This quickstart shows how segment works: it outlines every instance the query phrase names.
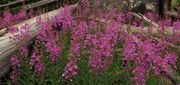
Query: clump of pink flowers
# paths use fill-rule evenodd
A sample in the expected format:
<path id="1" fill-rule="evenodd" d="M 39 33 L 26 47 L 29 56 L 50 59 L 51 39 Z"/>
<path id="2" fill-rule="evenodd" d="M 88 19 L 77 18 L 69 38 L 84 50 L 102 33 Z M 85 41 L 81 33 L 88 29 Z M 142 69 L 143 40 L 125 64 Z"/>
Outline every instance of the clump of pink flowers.
<path id="1" fill-rule="evenodd" d="M 78 68 L 76 64 L 77 59 L 76 61 L 75 59 L 74 61 L 75 57 L 72 57 L 68 58 L 69 62 L 67 63 L 65 68 L 64 69 L 64 74 L 63 72 L 62 77 L 63 77 L 67 79 L 71 79 L 74 75 L 77 75 L 77 71 L 76 71 Z"/>
<path id="2" fill-rule="evenodd" d="M 175 68 L 176 68 L 176 61 L 177 57 L 175 52 L 169 52 L 164 49 L 166 49 L 168 48 L 165 44 L 160 41 L 156 41 L 155 39 L 151 38 L 145 40 L 141 40 L 141 38 L 137 38 L 135 35 L 129 34 L 129 36 L 125 40 L 123 56 L 124 56 L 123 59 L 126 63 L 125 64 L 127 65 L 127 69 L 131 68 L 133 69 L 132 73 L 136 74 L 135 75 L 132 79 L 135 80 L 137 85 L 141 85 L 144 84 L 145 80 L 145 76 L 149 71 L 150 73 L 150 67 L 153 71 L 155 75 L 160 75 L 162 71 L 163 72 L 169 71 L 168 70 L 168 68 L 172 66 L 171 65 Z M 130 62 L 134 61 L 134 65 L 132 67 Z M 161 54 L 163 51 L 167 53 L 168 54 Z"/>
<path id="3" fill-rule="evenodd" d="M 39 32 L 38 30 L 38 34 L 37 38 L 41 41 L 42 41 L 44 45 L 46 48 L 46 52 L 50 53 L 49 54 L 49 57 L 53 62 L 56 61 L 57 57 L 58 58 L 61 51 L 60 45 L 57 43 L 56 36 L 58 35 L 58 31 L 52 29 L 51 24 L 47 22 L 42 22 L 42 21 L 38 19 L 37 22 L 38 25 L 39 23 L 41 28 Z"/>
<path id="4" fill-rule="evenodd" d="M 34 71 L 31 72 L 33 72 L 37 75 L 38 74 L 43 70 L 44 66 L 44 63 L 40 60 L 42 59 L 38 52 L 39 51 L 38 48 L 35 47 L 33 50 L 32 57 L 31 55 L 30 65 L 31 65 L 30 69 Z"/>
<path id="5" fill-rule="evenodd" d="M 77 67 L 78 68 L 76 64 L 77 60 L 79 60 L 81 59 L 77 57 L 80 57 L 80 51 L 83 46 L 83 44 L 82 44 L 84 39 L 87 32 L 87 22 L 84 22 L 82 21 L 78 23 L 80 24 L 74 27 L 75 28 L 71 28 L 72 32 L 71 30 L 72 35 L 72 37 L 71 35 L 72 40 L 70 40 L 70 47 L 71 45 L 70 52 L 71 52 L 68 59 L 69 61 L 66 66 L 64 70 L 64 73 L 61 75 L 67 79 L 69 79 L 73 76 L 77 74 L 76 69 L 77 71 Z M 75 26 L 78 22 L 77 21 L 73 21 L 74 23 Z"/>
<path id="6" fill-rule="evenodd" d="M 111 48 L 115 45 L 113 44 L 117 42 L 114 40 L 115 41 L 111 43 L 111 40 L 113 40 L 115 36 L 102 33 L 103 32 L 99 32 L 96 34 L 88 34 L 86 39 L 85 41 L 86 45 L 91 47 L 91 50 L 90 48 L 89 64 L 92 68 L 91 71 L 93 71 L 93 70 L 98 72 L 102 70 L 107 67 L 110 62 L 111 62 L 112 58 L 113 57 L 111 53 Z M 90 46 L 94 46 L 92 47 Z"/>
<path id="7" fill-rule="evenodd" d="M 20 65 L 21 67 L 20 62 L 20 60 L 19 62 L 18 56 L 14 55 L 11 57 L 11 66 L 13 71 L 10 73 L 10 78 L 13 82 L 14 83 L 18 82 L 17 81 L 16 77 L 17 79 L 17 76 L 21 75 L 20 74 L 20 70 L 21 72 Z"/>
<path id="8" fill-rule="evenodd" d="M 62 59 L 60 58 L 63 56 L 60 56 L 66 44 L 70 47 L 64 57 L 69 61 L 61 61 L 66 64 L 63 70 L 63 74 L 59 73 L 58 75 L 61 75 L 62 79 L 72 80 L 74 75 L 78 75 L 78 68 L 79 61 L 83 61 L 84 57 L 87 59 L 88 67 L 88 71 L 98 75 L 105 70 L 109 68 L 111 64 L 116 57 L 119 57 L 123 60 L 116 65 L 123 65 L 122 69 L 127 72 L 134 75 L 130 79 L 135 82 L 136 85 L 145 85 L 146 81 L 146 76 L 151 73 L 155 76 L 162 75 L 162 73 L 168 73 L 170 68 L 177 69 L 176 65 L 178 56 L 175 51 L 171 47 L 165 33 L 168 27 L 173 27 L 173 34 L 170 35 L 170 37 L 177 41 L 179 37 L 177 31 L 179 28 L 179 20 L 173 23 L 171 19 L 161 20 L 157 23 L 160 27 L 157 30 L 159 34 L 156 35 L 158 39 L 154 38 L 152 30 L 153 26 L 148 27 L 148 32 L 144 31 L 144 25 L 143 21 L 138 19 L 134 19 L 132 12 L 122 13 L 117 11 L 117 9 L 113 6 L 109 6 L 109 9 L 105 10 L 105 14 L 101 9 L 97 8 L 90 9 L 90 2 L 87 0 L 82 0 L 82 3 L 72 12 L 76 11 L 74 15 L 67 5 L 54 17 L 48 21 L 44 21 L 39 16 L 36 20 L 36 26 L 40 28 L 37 33 L 35 45 L 31 54 L 29 54 L 28 46 L 29 42 L 33 36 L 30 31 L 30 25 L 24 24 L 21 28 L 21 30 L 16 27 L 8 27 L 10 33 L 14 33 L 19 32 L 19 35 L 15 35 L 16 38 L 11 39 L 17 39 L 23 42 L 20 42 L 19 51 L 19 56 L 30 56 L 30 69 L 31 73 L 39 74 L 43 71 L 46 72 L 46 62 L 43 62 L 43 53 L 46 57 L 46 59 L 50 59 L 51 64 L 55 65 L 58 63 L 59 65 L 58 58 Z M 17 69 L 22 65 L 19 64 L 20 60 L 16 55 L 11 58 L 12 68 L 13 70 L 10 78 L 14 81 L 12 82 L 17 82 L 16 78 L 21 70 Z M 26 18 L 27 13 L 23 10 L 17 15 L 15 20 L 22 18 Z M 155 21 L 154 17 L 155 15 L 149 12 L 146 16 L 154 21 Z M 64 36 L 68 37 L 68 42 L 71 42 L 65 44 L 63 40 L 65 38 L 62 38 L 62 42 L 60 37 L 64 37 Z M 94 0 L 96 1 L 94 5 L 98 7 L 101 5 L 99 0 Z M 7 22 L 8 22 L 11 15 L 6 12 Z M 142 26 L 140 30 L 133 32 L 138 26 Z M 120 47 L 116 47 L 116 45 L 122 44 L 120 43 L 124 44 Z M 116 52 L 117 50 L 122 52 Z M 44 50 L 45 52 L 40 52 Z M 116 56 L 114 58 L 114 53 Z M 68 36 L 65 34 L 68 33 Z M 88 56 L 81 56 L 86 55 Z M 62 35 L 59 34 L 62 33 Z"/>

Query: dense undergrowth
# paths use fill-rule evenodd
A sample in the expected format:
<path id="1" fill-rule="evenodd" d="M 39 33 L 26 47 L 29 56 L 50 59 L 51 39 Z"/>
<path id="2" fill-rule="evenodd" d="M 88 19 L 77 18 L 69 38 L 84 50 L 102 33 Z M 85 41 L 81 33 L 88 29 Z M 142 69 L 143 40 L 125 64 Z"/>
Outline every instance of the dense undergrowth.
<path id="1" fill-rule="evenodd" d="M 3 11 L 2 16 L 0 16 L 0 30 L 6 28 L 10 27 L 11 26 L 15 25 L 24 21 L 31 18 L 41 15 L 43 13 L 50 12 L 48 11 L 54 10 L 58 8 L 60 7 L 58 6 L 64 6 L 62 5 L 67 4 L 65 5 L 70 4 L 68 5 L 73 4 L 78 2 L 78 0 L 67 0 L 69 1 L 65 0 L 57 1 L 54 3 L 52 3 L 48 5 L 44 6 L 31 9 L 27 10 L 26 7 L 28 5 L 31 3 L 36 2 L 41 0 L 35 0 L 31 1 L 24 1 L 20 4 L 23 4 L 18 6 L 12 8 L 12 7 L 9 6 L 3 7 L 4 9 L 5 10 L 0 10 L 1 13 Z M 27 2 L 29 3 L 26 3 Z"/>
<path id="2" fill-rule="evenodd" d="M 53 18 L 48 21 L 44 21 L 43 22 L 41 18 L 37 18 L 37 25 L 40 29 L 37 33 L 37 37 L 33 37 L 30 31 L 30 27 L 27 23 L 21 27 L 21 32 L 12 39 L 19 40 L 22 42 L 17 43 L 18 49 L 16 53 L 12 56 L 11 60 L 11 64 L 12 70 L 9 79 L 2 83 L 12 85 L 12 84 L 21 85 L 27 84 L 30 85 L 128 85 L 132 84 L 139 85 L 180 85 L 179 73 L 180 75 L 180 59 L 178 56 L 180 55 L 178 47 L 174 47 L 168 43 L 179 46 L 179 36 L 178 31 L 180 26 L 180 21 L 172 21 L 169 19 L 162 20 L 155 18 L 155 14 L 149 13 L 146 16 L 155 22 L 159 23 L 160 28 L 156 28 L 152 26 L 148 26 L 143 21 L 136 18 L 132 16 L 132 12 L 124 13 L 117 11 L 112 2 L 108 7 L 108 9 L 103 9 L 98 1 L 90 2 L 87 0 L 82 0 L 75 9 L 71 10 L 66 5 L 64 10 L 60 11 L 60 13 Z M 139 27 L 144 29 L 144 27 L 148 27 L 148 31 L 133 32 L 134 27 Z M 171 34 L 166 34 L 167 30 L 165 30 L 169 27 L 173 29 Z M 159 29 L 155 34 L 152 29 Z M 11 33 L 18 30 L 12 30 Z"/>

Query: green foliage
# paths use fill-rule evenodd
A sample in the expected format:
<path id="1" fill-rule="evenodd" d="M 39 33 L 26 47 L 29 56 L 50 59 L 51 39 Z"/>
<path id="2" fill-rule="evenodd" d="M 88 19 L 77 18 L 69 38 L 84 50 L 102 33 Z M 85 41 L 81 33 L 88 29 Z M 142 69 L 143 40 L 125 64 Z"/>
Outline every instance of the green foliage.
<path id="1" fill-rule="evenodd" d="M 174 11 L 174 9 L 178 9 L 178 5 L 180 4 L 180 0 L 172 0 L 171 3 L 172 7 L 171 7 Z"/>
<path id="2" fill-rule="evenodd" d="M 177 62 L 177 70 L 179 74 L 180 72 L 180 57 L 178 57 Z M 180 56 L 180 51 L 175 52 L 177 53 L 177 56 Z"/>

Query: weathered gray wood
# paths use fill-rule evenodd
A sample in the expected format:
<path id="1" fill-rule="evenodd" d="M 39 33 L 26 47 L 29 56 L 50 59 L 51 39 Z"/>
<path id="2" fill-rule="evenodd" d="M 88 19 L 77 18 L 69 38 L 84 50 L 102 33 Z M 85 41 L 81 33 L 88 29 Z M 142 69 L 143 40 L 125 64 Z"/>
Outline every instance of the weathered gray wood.
<path id="1" fill-rule="evenodd" d="M 9 63 L 10 59 L 9 61 L 11 55 L 16 51 L 17 47 L 16 43 L 20 42 L 18 41 L 17 41 L 9 39 L 9 37 L 11 37 L 16 34 L 19 34 L 19 32 L 15 33 L 8 33 L 1 37 L 0 38 L 0 77 L 9 70 L 10 66 Z M 46 21 L 51 18 L 58 14 L 60 11 L 64 9 L 65 8 L 60 8 L 60 9 L 49 12 L 36 17 L 28 20 L 24 22 L 20 23 L 17 25 L 15 25 L 16 28 L 17 26 L 20 31 L 21 26 L 25 24 L 29 24 L 30 26 L 30 32 L 34 35 L 32 36 L 36 36 L 36 32 L 40 29 L 39 28 L 36 24 L 36 19 L 39 17 L 41 17 L 43 21 Z M 78 4 L 73 4 L 75 5 L 70 5 L 69 8 L 72 9 L 78 6 L 76 5 Z"/>
<path id="2" fill-rule="evenodd" d="M 23 0 L 17 0 L 3 5 L 0 5 L 0 9 L 1 8 L 12 5 L 18 4 L 23 2 Z"/>
<path id="3" fill-rule="evenodd" d="M 51 3 L 56 1 L 58 0 L 43 0 L 29 5 L 26 5 L 26 10 L 32 9 L 43 5 Z"/>
<path id="4" fill-rule="evenodd" d="M 133 11 L 132 15 L 140 19 L 149 24 L 151 24 L 156 27 L 159 27 L 159 25 L 154 22 L 143 15 L 139 13 L 138 14 L 134 12 Z"/>
<path id="5" fill-rule="evenodd" d="M 30 9 L 33 8 L 44 5 L 50 3 L 57 1 L 58 0 L 42 0 L 37 2 L 36 2 L 25 6 L 28 11 Z M 18 0 L 7 4 L 1 5 L 0 4 L 0 8 L 1 8 L 9 6 L 18 4 L 23 2 L 23 0 Z M 29 0 L 24 0 L 27 1 L 31 1 Z"/>
<path id="6" fill-rule="evenodd" d="M 180 15 L 178 15 L 178 13 L 174 11 L 169 11 L 165 13 L 169 16 L 172 16 L 178 19 L 180 19 Z"/>

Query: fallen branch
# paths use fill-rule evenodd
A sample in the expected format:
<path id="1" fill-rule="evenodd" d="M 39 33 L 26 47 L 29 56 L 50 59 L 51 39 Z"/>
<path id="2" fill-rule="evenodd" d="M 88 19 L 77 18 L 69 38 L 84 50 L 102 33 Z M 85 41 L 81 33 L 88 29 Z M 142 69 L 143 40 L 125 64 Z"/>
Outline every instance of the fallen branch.
<path id="1" fill-rule="evenodd" d="M 148 27 L 140 27 L 130 26 L 130 28 L 131 32 L 135 33 L 148 32 Z M 179 50 L 180 48 L 180 46 L 172 44 L 173 43 L 166 42 L 167 44 L 168 45 Z M 152 34 L 158 34 L 158 28 L 154 27 L 156 28 L 152 28 Z M 105 22 L 110 22 L 110 20 L 108 20 L 96 18 L 96 20 L 102 22 L 107 23 Z M 165 32 L 165 34 L 172 34 L 172 32 Z M 125 28 L 128 28 L 129 25 L 123 25 Z M 157 40 L 161 41 L 163 41 L 155 37 L 152 37 Z M 169 30 L 172 30 L 172 28 L 169 28 Z M 121 28 L 123 26 L 121 25 L 120 25 Z M 179 33 L 180 33 L 180 31 L 176 32 Z M 125 30 L 127 33 L 127 29 Z M 167 29 L 168 29 L 168 28 L 167 27 Z"/>
<path id="2" fill-rule="evenodd" d="M 150 27 L 140 27 L 130 26 L 134 29 L 131 29 L 133 33 L 134 32 L 142 32 L 143 31 L 144 32 L 148 32 L 148 28 Z M 160 29 L 158 25 L 156 24 L 155 23 L 153 28 L 152 26 L 152 34 L 159 34 L 159 29 Z M 164 34 L 168 36 L 168 35 L 172 35 L 173 33 L 173 28 L 171 27 L 167 27 L 165 30 Z M 96 18 L 97 21 L 107 23 L 111 21 L 111 20 L 102 19 L 98 18 Z M 180 30 L 176 30 L 176 33 L 180 33 Z M 127 26 L 126 24 L 125 26 Z"/>
<path id="3" fill-rule="evenodd" d="M 0 8 L 3 8 L 8 6 L 12 7 L 11 6 L 17 5 L 24 2 L 23 1 L 23 0 L 17 0 L 6 4 L 0 5 Z M 33 1 L 31 0 L 24 0 L 26 2 Z"/>
<path id="4" fill-rule="evenodd" d="M 139 13 L 139 16 L 138 14 L 133 12 L 133 15 L 138 18 L 141 19 L 146 22 L 156 27 L 157 28 L 153 29 L 154 31 L 156 29 L 156 32 L 154 33 L 158 32 L 159 25 L 154 22 L 143 15 Z M 166 31 L 167 30 L 165 34 L 173 34 L 173 28 L 169 28 L 169 30 L 167 27 Z M 169 42 L 166 43 L 172 47 L 179 49 L 180 49 L 180 47 L 171 43 L 167 43 Z M 155 37 L 153 37 L 154 39 L 158 40 L 162 41 L 161 40 Z M 167 33 L 167 31 L 170 32 L 172 33 Z M 147 33 L 148 28 L 145 29 L 147 29 L 146 31 Z M 134 29 L 133 31 L 135 31 Z M 133 26 L 133 28 L 134 28 L 134 27 Z M 179 32 L 179 31 L 178 30 L 178 32 Z"/>
<path id="5" fill-rule="evenodd" d="M 142 20 L 147 23 L 151 24 L 156 27 L 159 28 L 159 25 L 154 22 L 143 15 L 139 13 L 138 14 L 134 12 L 133 11 L 132 15 Z"/>
<path id="6" fill-rule="evenodd" d="M 15 5 L 23 2 L 23 0 L 17 0 L 3 5 L 0 5 L 0 8 L 6 7 L 11 5 Z"/>
<path id="7" fill-rule="evenodd" d="M 26 5 L 26 10 L 29 10 L 43 5 L 51 3 L 56 1 L 58 0 L 41 0 L 41 1 L 28 5 Z"/>

